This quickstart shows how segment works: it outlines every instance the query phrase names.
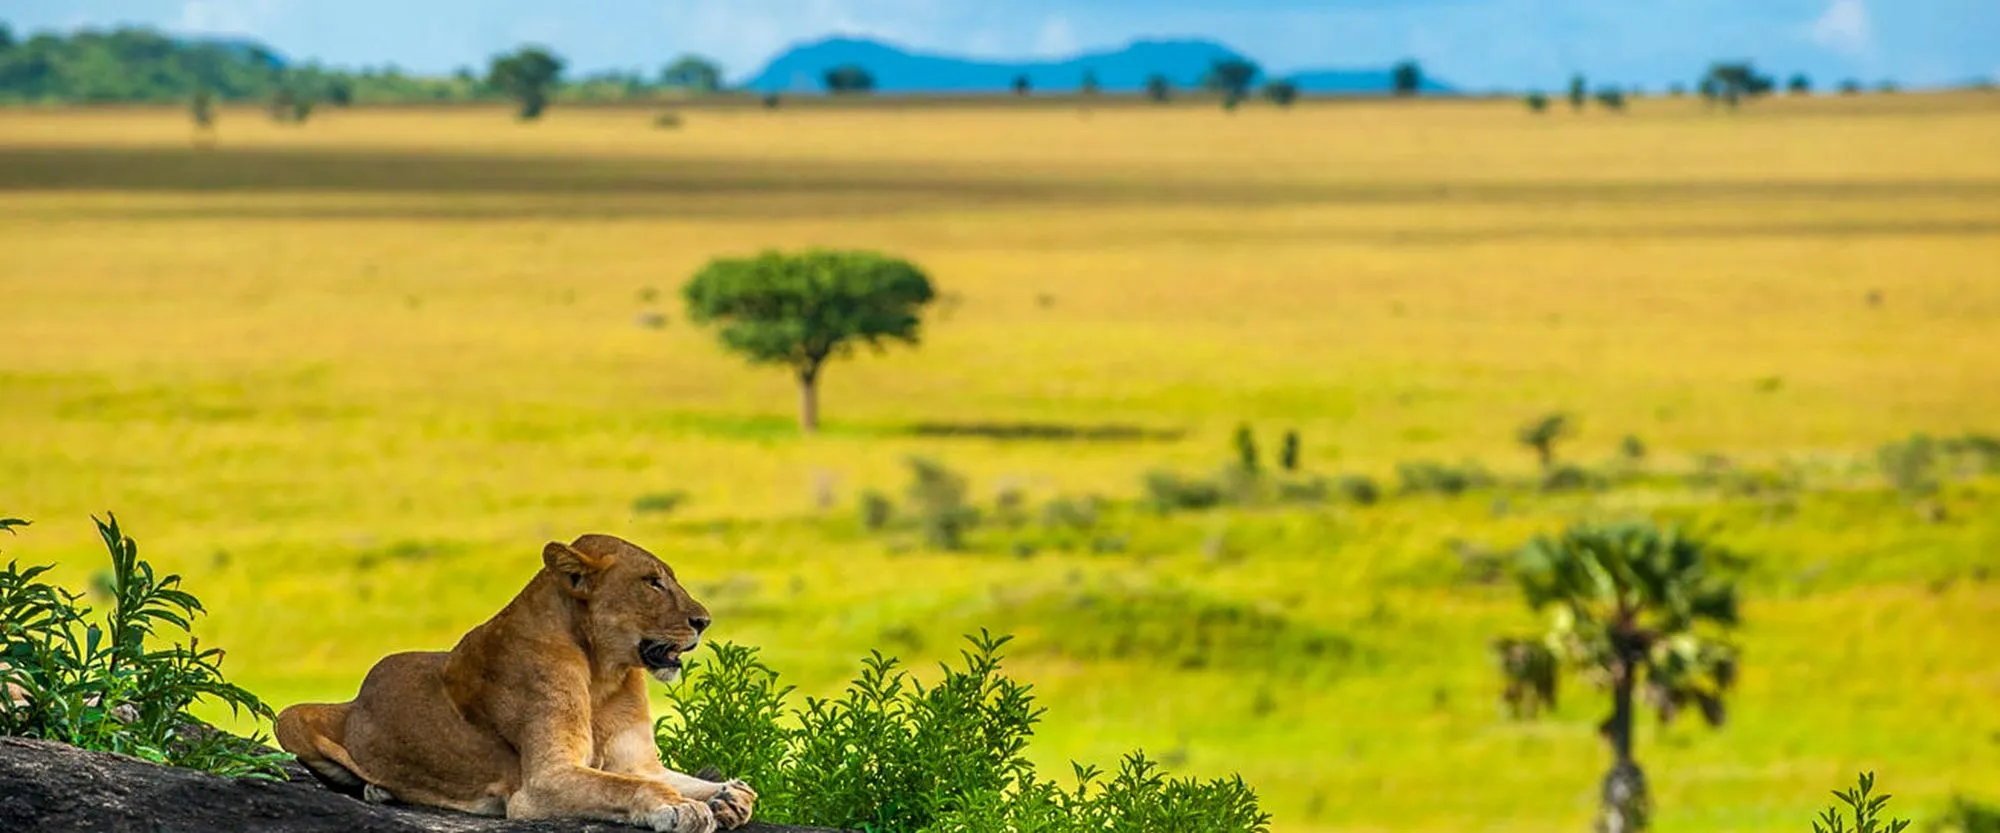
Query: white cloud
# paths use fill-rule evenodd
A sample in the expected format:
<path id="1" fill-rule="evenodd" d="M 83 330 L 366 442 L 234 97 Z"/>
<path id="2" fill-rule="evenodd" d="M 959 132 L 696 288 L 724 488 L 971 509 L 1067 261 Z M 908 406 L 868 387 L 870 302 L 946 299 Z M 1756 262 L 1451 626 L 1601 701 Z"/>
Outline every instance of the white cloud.
<path id="1" fill-rule="evenodd" d="M 1872 24 L 1865 0 L 1831 0 L 1827 8 L 1807 29 L 1808 38 L 1821 46 L 1857 58 L 1872 55 L 1874 48 L 1874 37 Z"/>
<path id="2" fill-rule="evenodd" d="M 281 0 L 191 0 L 181 6 L 180 15 L 173 28 L 179 31 L 203 34 L 256 35 L 274 21 L 281 12 Z"/>
<path id="3" fill-rule="evenodd" d="M 1040 55 L 1050 57 L 1067 57 L 1076 53 L 1078 49 L 1077 39 L 1067 17 L 1060 15 L 1054 15 L 1045 20 L 1035 40 L 1034 51 Z"/>

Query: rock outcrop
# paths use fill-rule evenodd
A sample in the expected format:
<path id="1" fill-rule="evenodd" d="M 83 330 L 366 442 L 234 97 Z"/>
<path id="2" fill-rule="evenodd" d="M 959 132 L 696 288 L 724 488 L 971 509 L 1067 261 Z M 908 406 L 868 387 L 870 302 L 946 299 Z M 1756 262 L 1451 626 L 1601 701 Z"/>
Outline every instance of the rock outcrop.
<path id="1" fill-rule="evenodd" d="M 197 771 L 159 766 L 126 756 L 87 751 L 54 742 L 0 737 L 0 831 L 67 833 L 477 833 L 623 833 L 640 829 L 606 822 L 561 821 L 513 821 L 393 805 L 372 805 L 329 791 L 294 763 L 287 766 L 288 781 L 225 778 Z M 821 829 L 751 823 L 742 833 L 835 833 Z"/>

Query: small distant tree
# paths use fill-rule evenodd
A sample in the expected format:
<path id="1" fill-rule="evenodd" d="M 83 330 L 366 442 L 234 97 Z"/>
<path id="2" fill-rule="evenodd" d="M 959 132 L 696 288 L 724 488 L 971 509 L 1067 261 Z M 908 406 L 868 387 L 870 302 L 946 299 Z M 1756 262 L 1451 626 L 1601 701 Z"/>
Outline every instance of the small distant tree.
<path id="1" fill-rule="evenodd" d="M 1524 102 L 1531 112 L 1539 114 L 1545 112 L 1549 104 L 1549 98 L 1541 92 L 1537 91 L 1529 93 L 1524 99 Z"/>
<path id="2" fill-rule="evenodd" d="M 872 93 L 876 87 L 876 79 L 866 68 L 855 64 L 846 64 L 827 70 L 823 76 L 824 85 L 831 94 L 861 94 Z"/>
<path id="3" fill-rule="evenodd" d="M 6 51 L 14 47 L 16 43 L 15 37 L 10 27 L 4 22 L 0 22 L 0 52 Z"/>
<path id="4" fill-rule="evenodd" d="M 1711 66 L 1704 80 L 1711 88 L 1715 97 L 1732 108 L 1737 107 L 1743 99 L 1757 97 L 1770 93 L 1775 87 L 1775 81 L 1770 77 L 1757 72 L 1752 64 L 1745 62 L 1720 62 Z"/>
<path id="5" fill-rule="evenodd" d="M 1016 75 L 1012 83 L 1012 90 L 1015 95 L 1025 97 L 1031 93 L 1031 80 L 1027 74 Z"/>
<path id="6" fill-rule="evenodd" d="M 1599 104 L 1606 109 L 1615 112 L 1622 112 L 1626 105 L 1626 97 L 1623 92 L 1615 88 L 1609 88 L 1598 91 L 1595 97 Z"/>
<path id="7" fill-rule="evenodd" d="M 190 103 L 190 114 L 195 128 L 199 131 L 208 131 L 212 129 L 215 119 L 212 94 L 205 88 L 195 90 Z"/>
<path id="8" fill-rule="evenodd" d="M 1424 75 L 1417 61 L 1407 60 L 1394 65 L 1391 73 L 1392 91 L 1394 95 L 1406 97 L 1419 95 Z"/>
<path id="9" fill-rule="evenodd" d="M 293 123 L 298 124 L 307 122 L 314 104 L 311 96 L 289 85 L 280 85 L 273 95 L 269 105 L 269 114 L 274 121 L 281 123 Z"/>
<path id="10" fill-rule="evenodd" d="M 1804 95 L 1812 93 L 1812 82 L 1807 75 L 1800 73 L 1792 76 L 1789 80 L 1787 86 L 1788 92 L 1794 95 Z"/>
<path id="11" fill-rule="evenodd" d="M 1684 97 L 1688 91 L 1687 86 L 1681 82 L 1675 82 L 1669 85 L 1668 90 L 1669 96 L 1676 98 Z"/>
<path id="12" fill-rule="evenodd" d="M 1264 88 L 1264 94 L 1273 103 L 1281 107 L 1290 107 L 1298 97 L 1298 89 L 1296 84 L 1289 80 L 1275 80 L 1266 84 Z"/>
<path id="13" fill-rule="evenodd" d="M 1638 697 L 1666 723 L 1692 705 L 1710 726 L 1721 726 L 1725 712 L 1723 700 L 1736 678 L 1738 651 L 1730 636 L 1738 623 L 1736 579 L 1744 563 L 1735 556 L 1676 530 L 1633 523 L 1573 526 L 1554 538 L 1538 538 L 1519 552 L 1516 575 L 1526 602 L 1535 611 L 1555 609 L 1549 631 L 1536 641 L 1552 646 L 1563 664 L 1586 674 L 1610 690 L 1613 710 L 1598 730 L 1611 749 L 1614 763 L 1602 781 L 1596 829 L 1602 833 L 1635 833 L 1648 828 L 1651 805 L 1646 779 L 1631 750 Z M 1511 688 L 1519 685 L 1546 702 L 1554 702 L 1554 682 L 1524 675 L 1540 671 L 1534 663 L 1501 664 Z"/>
<path id="14" fill-rule="evenodd" d="M 683 290 L 691 322 L 716 325 L 722 345 L 755 363 L 781 365 L 791 370 L 800 387 L 800 426 L 805 433 L 814 433 L 818 426 L 818 384 L 824 364 L 832 358 L 848 355 L 861 343 L 881 351 L 889 342 L 919 343 L 922 309 L 936 298 L 929 277 L 908 262 L 871 252 L 812 250 L 797 254 L 766 252 L 754 257 L 712 260 Z"/>
<path id="15" fill-rule="evenodd" d="M 1299 433 L 1295 430 L 1288 430 L 1283 436 L 1280 451 L 1280 464 L 1282 469 L 1287 472 L 1296 472 L 1300 466 L 1301 443 Z"/>
<path id="16" fill-rule="evenodd" d="M 1855 79 L 1847 79 L 1842 81 L 1839 86 L 1839 90 L 1842 95 L 1851 96 L 1860 94 L 1863 88 L 1861 82 Z"/>
<path id="17" fill-rule="evenodd" d="M 1558 441 L 1567 437 L 1572 433 L 1573 427 L 1567 415 L 1562 413 L 1550 413 L 1522 425 L 1517 431 L 1517 440 L 1534 451 L 1540 465 L 1545 471 L 1554 468 L 1554 446 Z"/>
<path id="18" fill-rule="evenodd" d="M 1256 64 L 1241 58 L 1233 57 L 1215 61 L 1204 80 L 1204 86 L 1223 95 L 1226 106 L 1232 107 L 1246 96 L 1261 73 L 1261 69 Z"/>
<path id="19" fill-rule="evenodd" d="M 551 99 L 564 67 L 564 61 L 547 50 L 531 46 L 522 48 L 513 53 L 494 57 L 488 72 L 487 85 L 518 102 L 518 117 L 523 120 L 535 120 L 541 116 Z"/>
<path id="20" fill-rule="evenodd" d="M 1587 94 L 1586 78 L 1580 74 L 1575 74 L 1569 83 L 1568 98 L 1572 110 L 1580 112 L 1585 105 Z"/>
<path id="21" fill-rule="evenodd" d="M 1236 430 L 1233 439 L 1233 444 L 1238 457 L 1238 465 L 1245 472 L 1254 473 L 1259 470 L 1259 455 L 1253 432 L 1248 424 L 1240 424 Z"/>
<path id="22" fill-rule="evenodd" d="M 658 79 L 662 86 L 699 94 L 715 93 L 722 88 L 722 69 L 718 63 L 698 55 L 688 54 L 680 57 L 662 69 Z"/>
<path id="23" fill-rule="evenodd" d="M 1159 74 L 1153 74 L 1148 77 L 1145 86 L 1146 97 L 1154 103 L 1165 103 L 1170 100 L 1172 93 L 1172 84 L 1166 76 Z"/>
<path id="24" fill-rule="evenodd" d="M 328 82 L 325 89 L 325 97 L 329 104 L 338 107 L 350 107 L 353 102 L 352 83 L 342 78 L 337 78 Z"/>
<path id="25" fill-rule="evenodd" d="M 1093 96 L 1099 93 L 1100 87 L 1098 78 L 1094 70 L 1085 69 L 1079 84 L 1079 91 L 1082 95 Z"/>

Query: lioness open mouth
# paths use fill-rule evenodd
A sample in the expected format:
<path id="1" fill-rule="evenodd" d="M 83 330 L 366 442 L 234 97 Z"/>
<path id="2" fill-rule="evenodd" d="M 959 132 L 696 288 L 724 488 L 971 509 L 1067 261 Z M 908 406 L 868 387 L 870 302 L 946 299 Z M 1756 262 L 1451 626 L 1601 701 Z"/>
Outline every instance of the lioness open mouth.
<path id="1" fill-rule="evenodd" d="M 646 640 L 641 640 L 639 647 L 639 655 L 642 663 L 649 671 L 678 670 L 682 668 L 682 655 L 686 650 L 690 650 L 693 646 L 684 646 L 674 643 Z"/>

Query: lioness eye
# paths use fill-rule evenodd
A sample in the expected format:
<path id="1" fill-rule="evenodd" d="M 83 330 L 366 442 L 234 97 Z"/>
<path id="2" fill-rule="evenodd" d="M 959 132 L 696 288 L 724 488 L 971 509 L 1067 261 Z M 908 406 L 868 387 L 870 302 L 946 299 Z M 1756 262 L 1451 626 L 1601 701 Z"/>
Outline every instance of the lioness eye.
<path id="1" fill-rule="evenodd" d="M 657 576 L 649 576 L 646 580 L 648 584 L 655 589 L 665 591 L 665 585 L 661 578 Z"/>

